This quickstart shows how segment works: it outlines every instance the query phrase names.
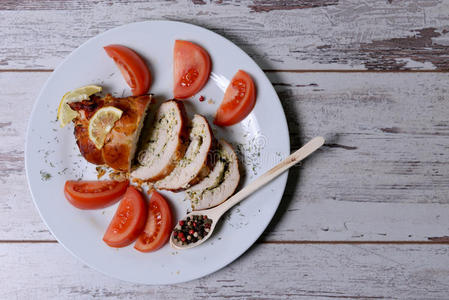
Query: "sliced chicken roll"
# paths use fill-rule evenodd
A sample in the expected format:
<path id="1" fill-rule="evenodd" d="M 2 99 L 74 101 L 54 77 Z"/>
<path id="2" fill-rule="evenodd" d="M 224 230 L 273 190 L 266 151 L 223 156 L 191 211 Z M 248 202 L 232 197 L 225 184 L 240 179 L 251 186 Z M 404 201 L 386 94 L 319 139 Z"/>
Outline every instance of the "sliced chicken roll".
<path id="1" fill-rule="evenodd" d="M 188 121 L 183 103 L 176 100 L 170 100 L 161 104 L 155 116 L 153 124 L 149 132 L 145 133 L 146 137 L 144 137 L 143 146 L 137 155 L 137 161 L 138 165 L 136 169 L 132 171 L 131 176 L 140 180 L 153 182 L 161 179 L 168 175 L 176 166 L 179 160 L 184 156 L 188 142 L 188 132 L 187 123 Z"/>
<path id="2" fill-rule="evenodd" d="M 189 127 L 189 145 L 184 156 L 170 174 L 161 180 L 155 183 L 155 187 L 162 190 L 181 191 L 197 183 L 210 173 L 213 160 L 210 151 L 213 149 L 214 139 L 213 133 L 206 118 L 196 114 L 192 120 Z"/>
<path id="3" fill-rule="evenodd" d="M 230 197 L 234 192 L 238 185 L 240 177 L 238 165 L 238 159 L 231 145 L 220 139 L 218 150 L 215 155 L 216 162 L 214 167 L 208 176 L 199 183 L 186 190 L 186 192 L 191 202 L 192 208 L 194 210 L 200 210 L 210 208 L 219 205 Z"/>

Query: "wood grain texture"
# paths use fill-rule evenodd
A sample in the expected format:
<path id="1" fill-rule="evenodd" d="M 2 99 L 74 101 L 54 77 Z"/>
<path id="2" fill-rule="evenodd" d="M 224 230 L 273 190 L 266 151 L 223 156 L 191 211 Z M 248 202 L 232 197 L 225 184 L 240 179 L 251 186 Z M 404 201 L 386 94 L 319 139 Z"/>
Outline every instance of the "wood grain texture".
<path id="1" fill-rule="evenodd" d="M 54 239 L 40 218 L 34 205 L 27 185 L 24 166 L 24 150 L 26 129 L 34 101 L 45 81 L 50 74 L 46 73 L 0 73 L 0 81 L 3 87 L 9 87 L 1 89 L 0 96 L 0 110 L 2 114 L 0 121 L 0 190 L 3 194 L 0 198 L 0 240 L 44 239 Z"/>
<path id="2" fill-rule="evenodd" d="M 449 164 L 445 155 L 449 146 L 449 124 L 446 105 L 449 99 L 449 73 L 408 73 L 404 74 L 356 73 L 268 73 L 283 103 L 289 124 L 293 149 L 297 148 L 305 141 L 316 135 L 327 136 L 327 145 L 305 161 L 302 166 L 291 170 L 283 200 L 274 220 L 262 239 L 266 241 L 421 241 L 448 236 L 449 204 L 447 196 L 449 189 Z M 23 152 L 26 123 L 34 100 L 49 73 L 0 72 L 0 86 L 8 86 L 8 90 L 0 89 L 0 109 L 3 113 L 0 123 L 0 188 L 5 196 L 0 198 L 0 240 L 52 240 L 51 236 L 40 219 L 33 205 L 27 188 L 23 163 Z M 16 107 L 20 100 L 20 110 Z"/>
<path id="3" fill-rule="evenodd" d="M 5 272 L 0 273 L 1 298 L 34 298 L 115 299 L 136 298 L 177 299 L 181 298 L 292 299 L 371 299 L 394 298 L 445 299 L 449 293 L 449 199 L 449 162 L 446 157 L 449 147 L 448 95 L 449 73 L 367 73 L 362 71 L 449 71 L 449 2 L 440 0 L 395 1 L 321 0 L 242 0 L 141 1 L 72 0 L 54 1 L 5 0 L 0 2 L 0 87 L 0 192 L 0 264 Z M 80 263 L 56 242 L 38 215 L 26 185 L 23 155 L 27 122 L 35 99 L 51 71 L 72 51 L 91 37 L 119 25 L 153 19 L 179 20 L 203 26 L 223 35 L 238 45 L 266 70 L 280 97 L 287 115 L 293 150 L 315 135 L 326 135 L 327 143 L 318 153 L 290 172 L 286 191 L 273 221 L 261 239 L 244 255 L 226 268 L 200 280 L 171 286 L 142 286 L 111 279 Z M 269 70 L 292 70 L 296 72 L 280 73 Z"/>
<path id="4" fill-rule="evenodd" d="M 279 222 L 268 235 L 268 239 L 315 239 L 372 240 L 382 239 L 398 240 L 427 239 L 432 231 L 439 231 L 434 236 L 446 236 L 448 231 L 449 210 L 448 193 L 449 164 L 445 157 L 449 148 L 447 112 L 449 83 L 447 74 L 342 73 L 268 73 L 270 78 L 277 90 L 287 115 L 293 149 L 297 148 L 304 142 L 317 135 L 326 135 L 328 147 L 320 150 L 300 167 L 291 172 L 280 211 L 284 210 L 285 214 L 278 212 Z"/>
<path id="5" fill-rule="evenodd" d="M 128 283 L 110 278 L 81 264 L 58 244 L 7 244 L 0 246 L 0 263 L 7 272 L 0 272 L 0 287 L 2 291 L 2 297 L 23 299 L 39 297 L 45 299 L 62 298 L 85 299 L 97 298 L 104 299 L 146 299 L 150 298 L 159 299 L 287 299 L 384 299 L 412 298 L 417 299 L 446 299 L 449 289 L 449 250 L 447 246 L 438 245 L 416 246 L 405 245 L 401 246 L 371 245 L 358 246 L 344 245 L 257 245 L 228 267 L 202 279 L 186 283 L 167 286 L 146 286 Z"/>
<path id="6" fill-rule="evenodd" d="M 324 69 L 391 70 L 449 70 L 449 2 L 437 0 L 407 1 L 388 1 L 384 0 L 366 1 L 351 0 L 289 1 L 280 0 L 272 1 L 150 1 L 130 0 L 122 2 L 69 0 L 65 1 L 22 1 L 3 1 L 0 5 L 0 28 L 2 32 L 0 42 L 0 69 L 52 69 L 73 50 L 88 39 L 111 28 L 132 22 L 156 19 L 179 20 L 203 26 L 223 35 L 241 47 L 264 69 Z"/>

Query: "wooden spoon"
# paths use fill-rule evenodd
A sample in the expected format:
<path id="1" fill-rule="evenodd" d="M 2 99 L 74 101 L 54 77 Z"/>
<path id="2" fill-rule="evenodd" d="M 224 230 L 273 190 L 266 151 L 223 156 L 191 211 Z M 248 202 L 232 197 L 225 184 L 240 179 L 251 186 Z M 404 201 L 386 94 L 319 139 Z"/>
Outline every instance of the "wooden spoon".
<path id="1" fill-rule="evenodd" d="M 209 232 L 200 240 L 196 242 L 182 245 L 181 243 L 174 238 L 173 231 L 170 237 L 170 244 L 173 248 L 181 250 L 195 247 L 205 242 L 212 234 L 215 228 L 215 227 L 222 215 L 232 207 L 263 186 L 285 171 L 311 154 L 322 146 L 325 141 L 323 137 L 316 137 L 310 141 L 277 165 L 262 175 L 223 203 L 215 207 L 203 210 L 195 211 L 188 214 L 184 219 L 188 217 L 192 218 L 195 215 L 206 215 L 212 222 Z M 174 229 L 181 229 L 178 221 L 178 223 Z"/>

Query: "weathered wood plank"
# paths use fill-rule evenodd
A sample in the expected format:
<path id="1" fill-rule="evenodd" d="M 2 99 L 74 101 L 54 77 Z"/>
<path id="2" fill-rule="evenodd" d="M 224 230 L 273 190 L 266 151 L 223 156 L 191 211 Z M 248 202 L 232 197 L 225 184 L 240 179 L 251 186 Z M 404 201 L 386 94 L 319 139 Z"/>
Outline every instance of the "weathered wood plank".
<path id="1" fill-rule="evenodd" d="M 282 100 L 289 124 L 293 149 L 299 147 L 302 142 L 316 135 L 324 135 L 328 137 L 327 146 L 305 162 L 301 168 L 294 168 L 291 172 L 285 194 L 275 220 L 264 238 L 269 241 L 302 240 L 328 240 L 385 241 L 398 240 L 413 241 L 448 236 L 449 204 L 447 196 L 449 189 L 449 163 L 445 154 L 449 146 L 449 122 L 447 118 L 449 94 L 449 74 L 439 73 L 408 73 L 404 74 L 354 73 L 268 73 Z M 8 90 L 0 90 L 0 109 L 3 113 L 0 123 L 0 134 L 2 141 L 0 148 L 0 188 L 4 196 L 0 200 L 0 240 L 51 239 L 50 235 L 41 221 L 33 205 L 27 188 L 23 166 L 23 149 L 26 123 L 35 98 L 49 73 L 0 73 L 0 86 L 8 86 Z"/>
<path id="2" fill-rule="evenodd" d="M 0 244 L 0 263 L 5 271 L 0 273 L 0 286 L 3 298 L 33 298 L 38 294 L 40 299 L 63 298 L 86 299 L 97 297 L 102 299 L 117 298 L 132 298 L 147 299 L 151 297 L 159 299 L 208 299 L 212 298 L 223 299 L 287 299 L 307 298 L 322 299 L 336 298 L 341 299 L 378 299 L 382 298 L 395 299 L 401 298 L 436 299 L 446 299 L 449 289 L 449 248 L 445 245 L 365 245 L 361 246 L 341 245 L 270 245 L 264 244 L 253 247 L 239 259 L 226 268 L 204 278 L 186 283 L 168 286 L 147 286 L 127 283 L 107 277 L 83 265 L 57 244 Z"/>
<path id="3" fill-rule="evenodd" d="M 446 236 L 448 231 L 449 203 L 447 196 L 449 189 L 449 163 L 445 157 L 449 144 L 448 97 L 449 85 L 449 74 L 322 73 L 268 73 L 276 88 L 284 106 L 289 124 L 293 149 L 297 148 L 305 141 L 316 135 L 326 135 L 328 147 L 304 162 L 303 167 L 292 171 L 288 182 L 281 209 L 278 213 L 280 221 L 268 235 L 267 239 L 366 239 L 393 240 L 426 239 L 432 231 L 439 231 L 434 236 Z"/>
<path id="4" fill-rule="evenodd" d="M 435 0 L 419 1 L 387 1 L 383 0 L 369 1 L 346 0 L 294 1 L 161 1 L 147 1 L 131 0 L 123 2 L 97 1 L 3 1 L 0 5 L 0 29 L 2 33 L 0 41 L 0 69 L 52 69 L 73 50 L 89 38 L 114 27 L 132 22 L 156 19 L 178 20 L 200 25 L 220 33 L 244 49 L 263 69 L 359 69 L 382 70 L 427 69 L 449 70 L 449 8 L 449 2 Z"/>
<path id="5" fill-rule="evenodd" d="M 45 81 L 51 73 L 0 73 L 0 81 L 3 87 L 9 87 L 0 91 L 0 110 L 2 114 L 0 121 L 0 190 L 2 194 L 0 198 L 0 240 L 17 239 L 54 239 L 41 220 L 34 205 L 27 185 L 24 164 L 24 147 L 26 130 L 33 103 Z"/>

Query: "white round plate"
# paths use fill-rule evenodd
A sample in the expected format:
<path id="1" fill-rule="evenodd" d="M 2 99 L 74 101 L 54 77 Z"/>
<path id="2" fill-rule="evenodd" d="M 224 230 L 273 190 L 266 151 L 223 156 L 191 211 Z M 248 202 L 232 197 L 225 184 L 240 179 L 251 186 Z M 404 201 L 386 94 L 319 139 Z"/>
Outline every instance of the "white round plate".
<path id="1" fill-rule="evenodd" d="M 122 44 L 135 50 L 148 61 L 154 80 L 150 91 L 158 97 L 172 98 L 172 54 L 175 40 L 180 39 L 192 41 L 202 46 L 209 52 L 212 62 L 211 78 L 201 92 L 185 102 L 188 113 L 202 113 L 211 121 L 221 101 L 226 87 L 233 75 L 240 69 L 247 71 L 254 79 L 257 89 L 257 103 L 251 114 L 239 124 L 223 129 L 214 127 L 217 136 L 222 137 L 242 149 L 239 155 L 243 162 L 244 173 L 243 186 L 270 168 L 289 154 L 289 137 L 285 116 L 277 95 L 264 73 L 249 56 L 231 42 L 219 35 L 203 28 L 185 23 L 166 21 L 149 21 L 130 24 L 110 30 L 91 39 L 70 54 L 52 74 L 43 88 L 34 106 L 28 128 L 25 153 L 27 177 L 32 196 L 41 216 L 56 239 L 70 252 L 88 265 L 108 275 L 131 282 L 150 284 L 171 284 L 195 279 L 214 272 L 230 263 L 246 251 L 261 235 L 275 213 L 285 188 L 287 172 L 249 197 L 226 215 L 220 228 L 208 242 L 196 248 L 184 251 L 174 251 L 168 244 L 155 253 L 141 253 L 135 250 L 132 245 L 121 249 L 110 248 L 101 239 L 118 204 L 103 210 L 85 211 L 73 208 L 64 197 L 63 188 L 65 181 L 79 178 L 96 179 L 95 166 L 88 163 L 80 156 L 73 134 L 73 124 L 61 129 L 56 121 L 57 107 L 65 92 L 89 84 L 100 84 L 105 91 L 117 96 L 130 95 L 130 91 L 113 61 L 106 54 L 102 47 L 111 44 Z M 189 203 L 184 198 L 184 193 L 165 193 L 177 219 L 182 218 L 189 208 Z M 205 96 L 207 101 L 199 102 L 199 95 Z"/>

